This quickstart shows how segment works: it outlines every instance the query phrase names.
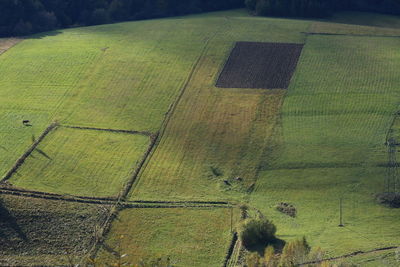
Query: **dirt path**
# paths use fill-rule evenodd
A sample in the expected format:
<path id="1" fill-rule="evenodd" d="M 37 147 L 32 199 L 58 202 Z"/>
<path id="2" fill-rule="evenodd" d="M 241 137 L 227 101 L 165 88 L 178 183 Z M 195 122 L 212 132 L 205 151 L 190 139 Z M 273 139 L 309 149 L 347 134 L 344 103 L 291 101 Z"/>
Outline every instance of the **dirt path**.
<path id="1" fill-rule="evenodd" d="M 0 38 L 0 55 L 6 52 L 6 51 L 14 46 L 23 40 L 24 39 L 16 38 Z"/>

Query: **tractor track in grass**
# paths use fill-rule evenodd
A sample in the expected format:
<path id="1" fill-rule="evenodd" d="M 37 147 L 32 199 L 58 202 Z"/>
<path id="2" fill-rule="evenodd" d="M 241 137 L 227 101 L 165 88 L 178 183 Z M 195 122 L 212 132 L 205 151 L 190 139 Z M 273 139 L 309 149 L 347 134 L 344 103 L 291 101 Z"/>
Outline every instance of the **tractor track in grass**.
<path id="1" fill-rule="evenodd" d="M 347 254 L 340 256 L 328 258 L 320 260 L 307 262 L 295 265 L 298 266 L 303 266 L 311 264 L 316 264 L 328 261 L 332 261 L 341 259 L 348 258 L 356 256 L 368 254 L 376 252 L 383 251 L 398 249 L 400 246 L 387 246 L 389 247 L 376 248 L 371 250 L 363 251 L 361 250 L 357 251 Z"/>
<path id="2" fill-rule="evenodd" d="M 117 133 L 135 134 L 142 135 L 152 137 L 157 134 L 146 131 L 127 130 L 115 129 L 103 128 L 91 127 L 79 126 L 63 125 L 59 125 L 62 127 L 73 129 L 86 130 L 101 131 Z"/>
<path id="3" fill-rule="evenodd" d="M 3 183 L 8 180 L 16 173 L 19 168 L 31 154 L 37 147 L 44 138 L 53 130 L 58 127 L 58 123 L 54 122 L 49 125 L 39 137 L 38 139 L 34 141 L 34 142 L 24 154 L 18 159 L 17 160 L 10 170 L 6 173 L 4 177 L 1 179 L 0 184 Z"/>

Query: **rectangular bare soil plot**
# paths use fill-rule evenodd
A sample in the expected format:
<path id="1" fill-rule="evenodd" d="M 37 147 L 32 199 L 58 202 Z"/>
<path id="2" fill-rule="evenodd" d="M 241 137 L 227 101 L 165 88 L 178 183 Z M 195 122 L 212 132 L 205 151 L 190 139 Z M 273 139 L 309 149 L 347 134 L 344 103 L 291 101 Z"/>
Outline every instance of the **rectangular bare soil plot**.
<path id="1" fill-rule="evenodd" d="M 237 42 L 228 59 L 217 81 L 216 86 L 223 88 L 252 88 L 275 89 L 287 89 L 298 62 L 304 44 L 274 43 L 248 42 Z"/>

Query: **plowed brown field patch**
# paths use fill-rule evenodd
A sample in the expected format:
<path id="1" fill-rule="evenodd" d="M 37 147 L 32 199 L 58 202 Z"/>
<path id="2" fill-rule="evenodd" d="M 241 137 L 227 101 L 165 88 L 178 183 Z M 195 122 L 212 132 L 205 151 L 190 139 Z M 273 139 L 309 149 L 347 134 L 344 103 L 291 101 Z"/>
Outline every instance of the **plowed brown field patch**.
<path id="1" fill-rule="evenodd" d="M 217 81 L 216 86 L 224 88 L 252 88 L 275 89 L 287 89 L 298 62 L 303 46 L 302 44 L 278 43 L 244 42 L 238 42 L 232 51 Z"/>
<path id="2" fill-rule="evenodd" d="M 33 265 L 56 265 L 68 263 L 70 261 L 77 262 L 87 251 L 91 243 L 96 227 L 104 223 L 105 218 L 108 213 L 107 208 L 100 205 L 95 205 L 48 200 L 35 198 L 0 195 L 0 265 L 5 266 L 16 265 L 20 266 Z"/>

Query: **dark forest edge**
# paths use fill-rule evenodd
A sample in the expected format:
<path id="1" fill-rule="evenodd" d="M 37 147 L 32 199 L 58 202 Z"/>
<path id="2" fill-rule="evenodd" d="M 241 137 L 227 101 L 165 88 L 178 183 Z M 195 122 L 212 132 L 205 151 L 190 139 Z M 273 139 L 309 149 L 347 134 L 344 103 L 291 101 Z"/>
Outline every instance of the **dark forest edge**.
<path id="1" fill-rule="evenodd" d="M 245 5 L 253 14 L 261 16 L 273 16 L 296 17 L 302 17 L 321 18 L 333 15 L 333 13 L 341 11 L 361 11 L 383 13 L 394 15 L 400 15 L 400 0 L 245 0 Z"/>
<path id="2" fill-rule="evenodd" d="M 252 14 L 263 16 L 319 17 L 326 17 L 338 11 L 347 10 L 376 12 L 400 15 L 400 0 L 280 0 L 176 0 L 55 0 L 0 0 L 0 37 L 21 36 L 39 32 L 49 31 L 59 28 L 104 24 L 123 21 L 138 20 L 176 16 L 222 10 L 247 7 Z"/>

